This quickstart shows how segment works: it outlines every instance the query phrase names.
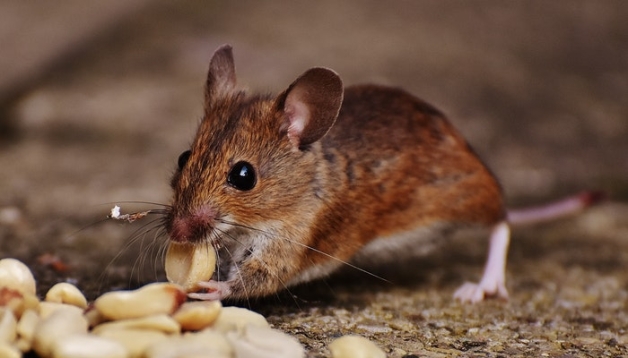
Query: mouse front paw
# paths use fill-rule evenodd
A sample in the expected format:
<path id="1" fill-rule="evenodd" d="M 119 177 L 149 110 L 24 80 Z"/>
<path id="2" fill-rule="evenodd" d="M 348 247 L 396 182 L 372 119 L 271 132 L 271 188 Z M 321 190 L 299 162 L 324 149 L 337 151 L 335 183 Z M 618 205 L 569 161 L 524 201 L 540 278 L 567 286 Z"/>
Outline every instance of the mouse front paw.
<path id="1" fill-rule="evenodd" d="M 480 282 L 479 284 L 468 282 L 457 289 L 454 295 L 454 299 L 458 300 L 464 303 L 478 303 L 489 297 L 495 297 L 506 300 L 508 299 L 508 292 L 504 283 L 498 282 Z"/>
<path id="2" fill-rule="evenodd" d="M 212 281 L 199 282 L 198 285 L 200 289 L 206 292 L 201 292 L 189 293 L 188 297 L 193 299 L 202 300 L 208 301 L 221 300 L 227 297 L 231 294 L 231 286 L 228 282 L 222 281 L 218 281 L 210 280 Z"/>

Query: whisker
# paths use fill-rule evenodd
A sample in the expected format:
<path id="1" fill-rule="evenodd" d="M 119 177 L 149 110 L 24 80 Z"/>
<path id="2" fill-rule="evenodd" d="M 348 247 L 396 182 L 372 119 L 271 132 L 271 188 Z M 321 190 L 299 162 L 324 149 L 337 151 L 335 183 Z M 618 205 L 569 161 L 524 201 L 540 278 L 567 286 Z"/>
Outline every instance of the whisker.
<path id="1" fill-rule="evenodd" d="M 161 252 L 161 247 L 164 245 L 160 241 L 160 237 L 164 236 L 165 230 L 162 225 L 158 225 L 154 231 L 154 233 L 150 245 L 151 258 L 158 258 Z M 157 260 L 152 260 L 153 274 L 154 280 L 157 281 L 159 277 L 158 269 L 159 265 Z M 164 262 L 163 260 L 160 262 Z"/>
<path id="2" fill-rule="evenodd" d="M 245 245 L 240 241 L 236 238 L 229 234 L 223 230 L 216 228 L 216 231 L 226 236 L 230 239 L 243 247 L 245 247 Z M 217 234 L 217 238 L 219 242 L 221 238 L 221 237 Z M 248 248 L 248 253 L 252 253 L 252 249 Z"/>
<path id="3" fill-rule="evenodd" d="M 110 206 L 110 205 L 118 203 L 123 204 L 142 204 L 153 205 L 162 207 L 167 208 L 172 208 L 172 206 L 167 204 L 158 203 L 158 202 L 143 201 L 125 200 L 126 201 L 107 202 L 101 203 L 94 206 L 106 206 L 104 205 Z"/>
<path id="4" fill-rule="evenodd" d="M 247 303 L 247 304 L 249 308 L 251 307 L 250 298 L 248 293 L 247 286 L 245 282 L 240 269 L 238 265 L 234 263 L 234 265 L 238 279 L 240 282 L 243 288 Z M 230 255 L 229 256 L 233 258 L 232 254 L 228 248 L 225 248 L 226 252 Z"/>
<path id="5" fill-rule="evenodd" d="M 393 283 L 388 280 L 371 272 L 353 264 L 349 262 L 338 258 L 321 250 L 315 248 L 310 246 L 288 238 L 282 237 L 276 237 L 278 238 L 305 248 L 307 249 L 325 256 L 342 264 L 366 274 L 370 276 L 388 283 Z M 223 220 L 224 223 L 235 226 L 252 230 L 260 232 L 267 234 L 265 231 L 257 228 L 241 224 L 231 222 Z"/>
<path id="6" fill-rule="evenodd" d="M 65 239 L 69 239 L 87 230 L 105 222 L 109 220 L 108 218 L 104 218 L 91 223 L 85 226 L 84 226 L 77 230 L 69 234 L 65 237 Z"/>
<path id="7" fill-rule="evenodd" d="M 359 271 L 377 279 L 381 280 L 388 283 L 393 283 L 386 279 L 371 272 L 344 260 L 342 260 L 334 256 L 323 251 L 304 244 L 297 241 L 286 238 L 281 238 L 289 242 L 306 248 L 312 251 L 323 255 L 342 264 Z"/>
<path id="8" fill-rule="evenodd" d="M 247 229 L 259 232 L 266 234 L 268 234 L 266 231 L 250 226 L 234 222 L 228 221 L 229 220 L 220 219 L 220 222 L 236 227 Z"/>
<path id="9" fill-rule="evenodd" d="M 149 257 L 158 257 L 160 251 L 160 247 L 165 243 L 167 243 L 167 240 L 160 240 L 160 237 L 164 237 L 166 233 L 162 223 L 159 223 L 145 233 L 147 234 L 152 231 L 153 233 L 150 243 L 149 251 L 151 253 Z M 153 269 L 155 277 L 157 277 L 157 268 L 158 266 L 157 262 L 153 260 Z"/>
<path id="10" fill-rule="evenodd" d="M 106 218 L 105 218 L 98 220 L 91 223 L 82 227 L 67 235 L 66 238 L 67 239 L 74 237 L 80 233 L 81 233 L 89 229 L 96 227 L 96 226 L 108 221 L 110 219 Z M 98 282 L 100 282 L 98 289 L 99 293 L 102 289 L 102 285 L 107 268 L 109 268 L 112 263 L 111 261 L 106 267 L 106 268 L 100 275 Z"/>
<path id="11" fill-rule="evenodd" d="M 300 306 L 296 298 L 298 296 L 294 295 L 287 285 L 286 282 L 279 277 L 278 274 L 274 274 L 275 278 L 279 281 L 284 290 L 288 293 L 293 300 L 297 307 L 298 308 L 300 309 Z M 275 292 L 275 297 L 279 299 L 281 297 L 280 296 L 279 292 Z"/>
<path id="12" fill-rule="evenodd" d="M 123 253 L 127 251 L 139 240 L 148 232 L 154 229 L 157 225 L 151 228 L 147 229 L 148 226 L 155 223 L 159 221 L 159 219 L 156 219 L 147 223 L 146 223 L 129 235 L 129 239 L 125 242 L 123 246 L 119 251 L 109 262 L 101 274 L 99 278 L 100 284 L 98 290 L 100 291 L 104 283 L 105 277 L 107 273 L 113 264 L 115 262 L 121 257 Z M 133 273 L 135 270 L 136 261 L 133 266 L 130 277 L 132 277 Z"/>
<path id="13" fill-rule="evenodd" d="M 144 225 L 133 233 L 129 240 L 127 240 L 123 246 L 113 258 L 107 263 L 98 277 L 95 289 L 101 292 L 105 284 L 105 281 L 109 274 L 113 264 L 136 242 L 140 239 L 142 230 L 149 232 L 153 229 L 146 230 L 146 228 L 150 223 Z M 150 214 L 160 215 L 162 218 L 173 208 L 169 205 L 163 204 L 155 202 L 143 201 L 121 201 L 121 203 L 129 203 L 153 205 L 159 207 L 148 210 Z M 82 227 L 69 235 L 68 237 L 72 237 L 86 230 L 111 220 L 109 217 L 105 217 Z M 91 208 L 96 207 L 114 204 L 112 203 L 103 203 L 95 205 L 90 205 Z"/>
<path id="14" fill-rule="evenodd" d="M 154 257 L 154 246 L 155 238 L 154 233 L 152 239 L 149 238 L 149 242 L 145 250 L 144 247 L 144 240 L 148 235 L 148 234 L 152 232 L 157 233 L 158 229 L 159 231 L 161 226 L 157 225 L 150 228 L 144 232 L 141 245 L 140 252 L 139 269 L 146 266 L 146 262 L 152 257 Z M 141 278 L 138 271 L 138 280 L 142 281 Z M 153 271 L 157 270 L 155 265 L 153 265 Z M 155 276 L 157 275 L 155 271 Z"/>
<path id="15" fill-rule="evenodd" d="M 155 273 L 155 277 L 158 277 L 157 268 L 158 262 L 162 263 L 166 261 L 166 251 L 168 248 L 168 239 L 164 240 L 161 240 L 162 237 L 166 236 L 166 230 L 161 224 L 156 232 L 155 230 L 155 235 L 153 239 L 153 243 L 155 248 L 155 255 L 151 257 L 159 258 L 162 261 L 156 260 L 158 259 L 153 260 L 153 270 Z"/>
<path id="16" fill-rule="evenodd" d="M 134 273 L 137 272 L 137 280 L 141 282 L 141 268 L 145 266 L 147 260 L 150 255 L 151 251 L 152 241 L 148 243 L 148 249 L 144 248 L 144 243 L 147 235 L 151 232 L 155 230 L 159 230 L 160 226 L 158 223 L 159 219 L 156 219 L 149 222 L 144 225 L 134 233 L 132 237 L 132 241 L 135 242 L 140 241 L 139 254 L 132 267 L 130 277 L 133 277 Z"/>
<path id="17" fill-rule="evenodd" d="M 295 304 L 299 307 L 298 301 L 294 298 L 297 296 L 293 294 L 286 283 L 277 273 L 271 270 L 266 271 L 277 279 L 285 291 L 288 292 L 295 302 Z M 238 227 L 254 230 L 256 229 L 244 225 L 240 225 L 223 220 L 223 223 Z M 222 230 L 217 230 L 219 231 L 232 240 L 241 245 L 243 244 L 235 238 L 230 235 Z M 265 235 L 269 234 L 261 230 L 256 230 L 256 231 L 264 233 Z M 276 297 L 279 297 L 279 292 L 275 292 Z M 247 249 L 249 253 L 252 253 L 252 249 Z M 248 294 L 247 296 L 247 302 L 248 300 Z M 237 264 L 236 267 L 237 269 Z"/>
<path id="18" fill-rule="evenodd" d="M 160 261 L 160 262 L 164 263 L 166 259 L 167 252 L 169 245 L 169 240 L 165 239 L 167 240 L 163 240 L 159 245 L 157 255 L 154 257 L 158 257 Z M 162 227 L 162 231 L 165 235 L 165 231 Z M 157 263 L 155 263 L 155 267 L 157 267 Z"/>
<path id="19" fill-rule="evenodd" d="M 242 285 L 246 299 L 248 307 L 252 307 L 251 304 L 249 294 L 245 283 L 239 267 L 233 259 L 233 255 L 227 246 L 223 246 L 228 255 L 230 256 L 234 264 L 233 266 L 235 267 L 238 278 L 238 279 Z M 216 230 L 218 231 L 230 238 L 236 242 L 239 243 L 239 241 L 234 239 L 232 236 L 221 230 Z M 248 248 L 249 252 L 251 252 L 251 248 Z"/>
<path id="20" fill-rule="evenodd" d="M 219 250 L 215 248 L 214 248 L 216 252 L 216 269 L 215 274 L 218 281 L 220 280 L 221 274 L 220 269 L 221 271 L 221 264 L 222 266 L 221 258 L 219 254 Z M 214 242 L 218 239 L 220 238 L 217 233 L 213 232 L 212 233 L 212 237 L 209 238 L 210 242 Z"/>
<path id="21" fill-rule="evenodd" d="M 167 209 L 150 209 L 145 211 L 137 212 L 126 214 L 120 214 L 120 208 L 116 205 L 111 211 L 107 218 L 117 220 L 126 221 L 130 223 L 143 218 L 148 215 L 153 214 L 161 215 L 163 217 L 167 213 Z"/>

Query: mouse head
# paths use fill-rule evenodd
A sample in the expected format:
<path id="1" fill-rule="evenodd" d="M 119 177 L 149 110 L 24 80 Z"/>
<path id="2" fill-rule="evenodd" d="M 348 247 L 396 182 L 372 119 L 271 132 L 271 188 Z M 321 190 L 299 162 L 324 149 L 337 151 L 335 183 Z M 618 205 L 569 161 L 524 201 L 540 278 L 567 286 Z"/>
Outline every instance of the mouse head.
<path id="1" fill-rule="evenodd" d="M 312 182 L 316 172 L 316 158 L 312 150 L 333 125 L 342 102 L 343 92 L 342 82 L 335 72 L 324 68 L 313 68 L 305 72 L 277 97 L 250 95 L 237 88 L 234 62 L 231 47 L 223 46 L 216 51 L 211 60 L 206 84 L 205 101 L 205 113 L 190 149 L 182 153 L 178 161 L 178 166 L 171 183 L 174 193 L 171 210 L 166 219 L 166 228 L 172 241 L 197 243 L 208 239 L 218 248 L 230 239 L 245 244 L 252 231 L 280 232 L 285 223 L 304 220 L 316 206 Z"/>

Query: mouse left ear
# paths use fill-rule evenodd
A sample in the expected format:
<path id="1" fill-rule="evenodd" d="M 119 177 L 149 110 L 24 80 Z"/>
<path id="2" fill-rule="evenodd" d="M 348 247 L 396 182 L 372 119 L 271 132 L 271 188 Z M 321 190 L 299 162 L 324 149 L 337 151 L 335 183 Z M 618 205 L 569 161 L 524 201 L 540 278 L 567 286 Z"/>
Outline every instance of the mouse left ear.
<path id="1" fill-rule="evenodd" d="M 214 100 L 219 99 L 234 90 L 236 83 L 236 76 L 232 48 L 230 45 L 224 45 L 217 49 L 211 59 L 206 82 L 205 97 L 206 95 L 206 103 L 210 103 Z"/>
<path id="2" fill-rule="evenodd" d="M 298 147 L 306 146 L 322 138 L 333 125 L 338 115 L 343 98 L 343 84 L 337 73 L 327 68 L 312 68 L 298 78 L 278 97 L 276 105 L 282 116 L 281 131 L 286 133 L 291 142 Z"/>

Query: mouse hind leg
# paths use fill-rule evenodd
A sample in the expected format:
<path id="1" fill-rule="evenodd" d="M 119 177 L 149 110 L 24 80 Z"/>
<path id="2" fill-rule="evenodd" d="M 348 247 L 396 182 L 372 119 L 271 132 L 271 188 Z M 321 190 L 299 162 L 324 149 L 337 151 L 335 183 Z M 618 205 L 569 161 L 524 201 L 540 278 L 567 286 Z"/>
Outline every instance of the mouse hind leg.
<path id="1" fill-rule="evenodd" d="M 497 297 L 503 299 L 508 299 L 508 293 L 505 284 L 505 273 L 507 254 L 510 238 L 510 229 L 507 221 L 503 221 L 493 226 L 490 238 L 488 256 L 482 277 L 479 283 L 474 283 L 468 282 L 462 285 L 454 294 L 454 298 L 464 302 L 474 303 L 482 301 L 485 297 Z"/>

